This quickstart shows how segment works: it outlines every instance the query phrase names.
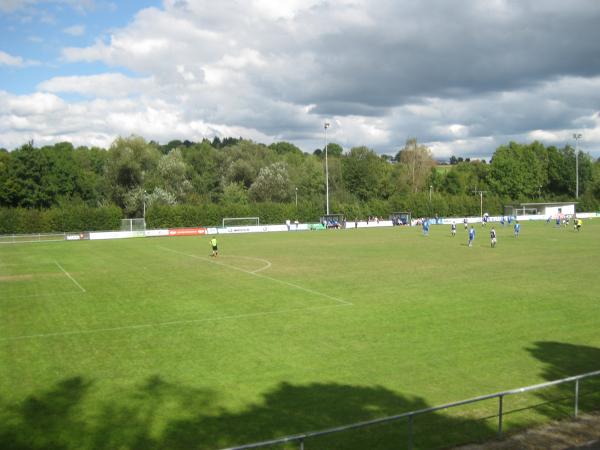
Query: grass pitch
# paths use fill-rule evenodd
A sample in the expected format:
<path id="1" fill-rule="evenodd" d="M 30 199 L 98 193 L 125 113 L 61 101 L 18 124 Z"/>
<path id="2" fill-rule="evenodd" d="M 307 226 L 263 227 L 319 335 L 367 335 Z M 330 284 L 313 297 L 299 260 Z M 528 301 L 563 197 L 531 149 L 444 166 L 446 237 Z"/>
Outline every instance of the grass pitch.
<path id="1" fill-rule="evenodd" d="M 539 223 L 522 222 L 521 237 L 514 239 L 511 228 L 497 226 L 498 246 L 490 249 L 488 229 L 477 226 L 475 246 L 470 249 L 461 223 L 456 237 L 451 237 L 449 226 L 433 226 L 427 238 L 416 228 L 359 229 L 219 236 L 220 257 L 210 258 L 209 238 L 158 238 L 0 245 L 0 448 L 123 449 L 215 449 L 366 420 L 600 369 L 600 222 L 586 221 L 580 233 Z M 415 418 L 415 448 L 436 448 L 495 436 L 497 402 L 491 401 Z M 508 431 L 572 412 L 572 385 L 505 399 L 505 427 Z M 307 441 L 306 448 L 373 449 L 402 448 L 406 442 L 406 422 L 398 423 Z M 600 380 L 583 382 L 581 409 L 600 408 Z"/>

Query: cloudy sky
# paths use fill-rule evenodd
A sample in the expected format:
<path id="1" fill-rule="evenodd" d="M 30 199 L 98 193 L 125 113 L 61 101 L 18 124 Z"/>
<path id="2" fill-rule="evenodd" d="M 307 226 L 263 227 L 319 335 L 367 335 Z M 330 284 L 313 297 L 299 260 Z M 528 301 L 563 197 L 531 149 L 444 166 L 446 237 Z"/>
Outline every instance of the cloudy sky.
<path id="1" fill-rule="evenodd" d="M 79 145 L 108 147 L 115 137 L 134 134 L 163 143 L 176 139 L 197 141 L 205 137 L 239 136 L 265 143 L 286 140 L 309 152 L 324 145 L 323 122 L 332 122 L 327 137 L 346 148 L 365 144 L 379 153 L 395 154 L 411 136 L 428 145 L 440 160 L 452 155 L 489 158 L 497 146 L 511 141 L 528 142 L 536 139 L 559 147 L 571 142 L 573 132 L 582 133 L 581 148 L 600 158 L 600 0 L 164 0 L 114 1 L 92 0 L 0 0 L 0 146 L 11 150 L 32 139 L 39 145 L 67 140 Z"/>

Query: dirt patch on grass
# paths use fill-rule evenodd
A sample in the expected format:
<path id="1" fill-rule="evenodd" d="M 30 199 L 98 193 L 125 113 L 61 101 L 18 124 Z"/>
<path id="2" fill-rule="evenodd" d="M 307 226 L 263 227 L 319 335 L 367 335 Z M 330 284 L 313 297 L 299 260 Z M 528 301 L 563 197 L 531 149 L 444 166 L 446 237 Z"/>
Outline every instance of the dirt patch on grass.
<path id="1" fill-rule="evenodd" d="M 26 274 L 4 275 L 0 275 L 0 282 L 24 281 L 29 281 L 38 278 L 54 277 L 63 276 L 63 274 L 54 272 L 44 273 Z"/>
<path id="2" fill-rule="evenodd" d="M 600 413 L 582 415 L 576 420 L 568 420 L 556 421 L 546 425 L 530 429 L 507 436 L 503 440 L 492 441 L 482 444 L 474 444 L 454 448 L 454 450 L 600 450 Z"/>

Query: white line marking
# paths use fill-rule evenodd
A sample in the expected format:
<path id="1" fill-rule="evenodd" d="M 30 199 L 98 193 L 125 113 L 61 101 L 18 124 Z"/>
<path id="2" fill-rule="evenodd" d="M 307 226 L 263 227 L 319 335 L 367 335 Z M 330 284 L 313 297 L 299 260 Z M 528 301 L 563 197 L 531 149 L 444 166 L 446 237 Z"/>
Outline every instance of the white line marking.
<path id="1" fill-rule="evenodd" d="M 265 263 L 265 266 L 251 271 L 249 272 L 256 273 L 268 269 L 272 266 L 272 263 L 268 260 L 259 258 L 243 256 L 235 255 L 227 255 L 225 256 L 219 256 L 219 258 L 236 258 L 249 260 L 253 261 L 257 261 Z"/>
<path id="2" fill-rule="evenodd" d="M 86 292 L 86 290 L 69 274 L 59 263 L 55 261 L 55 263 L 60 269 L 82 292 Z"/>
<path id="3" fill-rule="evenodd" d="M 255 271 L 250 271 L 234 266 L 217 261 L 214 257 L 203 257 L 185 253 L 160 246 L 158 247 L 162 249 L 189 257 L 198 259 L 226 267 L 251 275 L 262 278 L 292 287 L 312 294 L 330 299 L 345 305 L 352 305 L 352 303 L 345 300 L 334 297 L 324 293 L 289 282 L 281 280 L 262 274 L 258 273 Z"/>
<path id="4" fill-rule="evenodd" d="M 220 321 L 263 316 L 283 314 L 340 307 L 347 306 L 351 304 L 335 304 L 333 305 L 317 306 L 300 308 L 296 308 L 277 311 L 271 311 L 241 314 L 226 316 L 222 316 L 210 318 L 196 319 L 162 322 L 106 328 L 102 328 L 83 330 L 77 330 L 62 332 L 39 334 L 26 335 L 0 338 L 0 342 L 30 339 L 66 336 L 97 333 L 129 330 L 147 328 L 188 324 L 215 321 Z"/>
<path id="5" fill-rule="evenodd" d="M 33 294 L 17 295 L 18 296 L 11 295 L 7 300 L 17 300 L 33 298 L 42 298 L 60 296 L 81 295 L 82 292 L 71 290 L 72 291 L 58 292 L 53 292 Z M 1 300 L 6 300 L 5 298 Z"/>

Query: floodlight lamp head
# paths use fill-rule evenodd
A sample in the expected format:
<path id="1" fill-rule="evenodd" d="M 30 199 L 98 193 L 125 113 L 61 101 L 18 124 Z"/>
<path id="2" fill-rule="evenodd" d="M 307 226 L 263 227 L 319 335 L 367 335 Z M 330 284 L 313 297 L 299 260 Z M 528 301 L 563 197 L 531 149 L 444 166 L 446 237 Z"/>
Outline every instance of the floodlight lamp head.
<path id="1" fill-rule="evenodd" d="M 324 124 L 324 128 L 326 129 L 330 127 L 330 123 L 329 122 L 325 122 Z"/>
<path id="2" fill-rule="evenodd" d="M 573 137 L 575 140 L 581 139 L 582 135 L 581 133 L 575 133 L 574 132 Z"/>

